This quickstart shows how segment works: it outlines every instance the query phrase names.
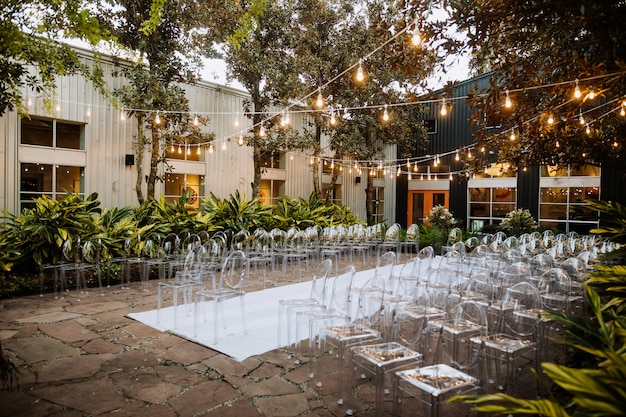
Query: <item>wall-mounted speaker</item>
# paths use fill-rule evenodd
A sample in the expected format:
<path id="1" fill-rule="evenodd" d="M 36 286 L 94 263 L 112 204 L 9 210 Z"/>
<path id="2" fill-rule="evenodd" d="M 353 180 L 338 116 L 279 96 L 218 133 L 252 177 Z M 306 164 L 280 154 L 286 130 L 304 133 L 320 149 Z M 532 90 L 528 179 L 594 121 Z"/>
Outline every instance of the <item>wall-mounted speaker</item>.
<path id="1" fill-rule="evenodd" d="M 355 180 L 356 184 L 360 184 L 361 182 L 361 178 L 362 177 L 359 176 L 355 177 Z"/>
<path id="2" fill-rule="evenodd" d="M 134 164 L 135 155 L 133 154 L 126 154 L 125 157 L 125 165 L 128 166 L 133 166 Z"/>

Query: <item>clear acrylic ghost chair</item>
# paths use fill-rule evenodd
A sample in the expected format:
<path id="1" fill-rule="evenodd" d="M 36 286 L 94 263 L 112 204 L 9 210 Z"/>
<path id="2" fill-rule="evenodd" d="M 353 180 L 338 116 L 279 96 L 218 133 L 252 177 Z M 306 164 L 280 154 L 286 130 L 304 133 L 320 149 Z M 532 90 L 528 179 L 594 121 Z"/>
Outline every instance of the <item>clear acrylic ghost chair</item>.
<path id="1" fill-rule="evenodd" d="M 571 305 L 573 299 L 577 299 L 581 294 L 571 294 L 572 285 L 570 277 L 563 269 L 557 268 L 552 268 L 540 275 L 537 285 L 540 294 L 544 309 L 552 311 L 562 312 L 572 314 Z M 544 318 L 541 323 L 542 327 L 541 331 L 543 339 L 547 341 L 552 338 L 564 338 L 564 330 L 559 323 Z M 564 349 L 558 348 L 553 353 L 550 349 L 554 346 L 550 343 L 543 343 L 541 353 L 542 360 L 550 360 L 552 355 L 557 356 L 564 354 Z"/>
<path id="2" fill-rule="evenodd" d="M 462 243 L 462 231 L 459 227 L 455 227 L 449 231 L 447 237 L 446 244 L 441 247 L 441 254 L 442 256 L 453 249 L 452 246 L 457 243 Z"/>
<path id="3" fill-rule="evenodd" d="M 194 337 L 198 336 L 198 326 L 200 311 L 203 307 L 204 303 L 207 299 L 211 300 L 213 307 L 213 343 L 218 344 L 218 329 L 221 327 L 226 328 L 226 319 L 223 308 L 224 301 L 235 298 L 239 298 L 240 318 L 243 333 L 247 334 L 245 315 L 244 299 L 245 291 L 245 283 L 249 273 L 249 268 L 245 253 L 239 250 L 230 253 L 224 261 L 220 273 L 220 279 L 218 284 L 215 288 L 205 289 L 201 289 L 195 293 L 194 312 L 194 320 L 193 329 Z M 205 322 L 207 321 L 205 314 Z"/>
<path id="4" fill-rule="evenodd" d="M 394 398 L 395 414 L 399 412 L 398 407 L 413 409 L 423 405 L 423 415 L 438 416 L 440 409 L 450 396 L 479 392 L 481 388 L 481 381 L 482 373 L 480 366 L 483 346 L 470 343 L 472 337 L 488 334 L 487 321 L 483 308 L 473 301 L 464 301 L 453 307 L 441 324 L 431 328 L 436 330 L 437 335 L 435 359 L 433 364 L 427 366 L 395 372 Z M 446 404 L 446 408 L 464 407 L 454 412 L 447 410 L 449 415 L 467 415 L 467 409 L 464 404 Z M 414 399 L 418 402 L 413 405 L 407 397 Z"/>
<path id="5" fill-rule="evenodd" d="M 325 351 L 326 347 L 330 347 L 330 354 L 335 350 L 338 360 L 339 386 L 338 405 L 344 405 L 347 393 L 343 378 L 343 374 L 345 370 L 345 360 L 348 356 L 349 347 L 376 341 L 382 341 L 382 336 L 378 329 L 381 322 L 384 309 L 383 302 L 385 290 L 377 287 L 378 283 L 372 282 L 367 282 L 364 287 L 372 289 L 368 291 L 353 291 L 353 296 L 359 299 L 351 313 L 349 322 L 344 324 L 321 327 L 319 331 L 321 351 Z M 351 402 L 346 411 L 350 413 L 353 406 Z M 371 277 L 370 281 L 375 280 Z"/>
<path id="6" fill-rule="evenodd" d="M 505 391 L 510 394 L 515 394 L 514 389 L 515 383 L 519 378 L 518 372 L 527 364 L 534 368 L 538 363 L 538 347 L 540 324 L 542 320 L 542 302 L 537 288 L 529 282 L 521 282 L 506 289 L 499 310 L 500 314 L 493 333 L 489 335 L 472 338 L 472 342 L 478 345 L 484 345 L 484 357 L 486 371 L 489 376 L 485 380 L 485 390 Z"/>
<path id="7" fill-rule="evenodd" d="M 410 257 L 412 253 L 419 253 L 420 243 L 419 224 L 411 224 L 406 231 L 405 240 L 400 242 L 401 253 L 405 251 Z"/>
<path id="8" fill-rule="evenodd" d="M 67 276 L 68 272 L 73 273 L 76 285 L 76 293 L 77 301 L 80 301 L 81 295 L 88 293 L 88 285 L 87 280 L 88 272 L 92 271 L 95 275 L 99 285 L 100 294 L 102 294 L 102 285 L 100 273 L 101 269 L 100 264 L 100 256 L 101 246 L 99 240 L 87 240 L 82 243 L 79 235 L 74 242 L 70 237 L 65 241 L 62 247 L 64 262 L 60 267 L 59 274 L 54 275 L 60 279 L 60 283 L 55 283 L 55 292 L 59 286 L 61 293 L 66 290 Z"/>
<path id="9" fill-rule="evenodd" d="M 183 296 L 183 305 L 188 316 L 190 310 L 189 305 L 192 300 L 193 292 L 202 288 L 203 284 L 203 272 L 205 253 L 205 249 L 202 245 L 187 253 L 185 259 L 183 268 L 175 273 L 174 277 L 169 279 L 160 280 L 157 289 L 157 323 L 161 323 L 162 317 L 162 307 L 164 291 L 171 290 L 173 299 L 173 329 L 176 329 L 178 325 L 179 296 Z"/>
<path id="10" fill-rule="evenodd" d="M 380 259 L 381 255 L 388 252 L 392 252 L 397 255 L 400 253 L 400 237 L 401 227 L 399 223 L 394 223 L 385 231 L 384 240 L 377 245 L 377 259 Z"/>
<path id="11" fill-rule="evenodd" d="M 309 377 L 312 378 L 315 376 L 313 372 L 313 360 L 316 342 L 321 327 L 331 327 L 334 325 L 345 325 L 350 323 L 352 313 L 351 296 L 352 284 L 355 274 L 355 270 L 354 266 L 350 265 L 342 269 L 338 275 L 332 281 L 332 290 L 327 305 L 325 309 L 314 309 L 298 311 L 296 314 L 296 340 L 300 341 L 305 339 L 304 332 L 308 330 Z M 318 361 L 318 370 L 317 375 L 321 377 L 321 357 Z M 322 387 L 322 381 L 319 379 L 316 385 Z M 324 353 L 320 346 L 319 354 L 320 356 Z"/>
<path id="12" fill-rule="evenodd" d="M 296 323 L 295 320 L 295 312 L 305 309 L 321 309 L 326 308 L 325 304 L 326 300 L 326 281 L 332 267 L 332 259 L 325 259 L 319 263 L 313 275 L 311 283 L 311 289 L 308 298 L 292 299 L 282 299 L 278 301 L 279 306 L 278 317 L 278 346 L 284 346 L 283 336 L 284 328 L 286 328 L 288 356 L 290 359 L 295 351 L 294 349 L 296 340 L 294 340 Z"/>
<path id="13" fill-rule="evenodd" d="M 256 269 L 261 268 L 263 276 L 263 288 L 266 288 L 267 276 L 267 270 L 271 265 L 272 271 L 275 271 L 275 258 L 272 252 L 273 244 L 273 239 L 270 233 L 262 229 L 257 229 L 253 235 L 251 247 L 246 254 L 251 269 Z"/>

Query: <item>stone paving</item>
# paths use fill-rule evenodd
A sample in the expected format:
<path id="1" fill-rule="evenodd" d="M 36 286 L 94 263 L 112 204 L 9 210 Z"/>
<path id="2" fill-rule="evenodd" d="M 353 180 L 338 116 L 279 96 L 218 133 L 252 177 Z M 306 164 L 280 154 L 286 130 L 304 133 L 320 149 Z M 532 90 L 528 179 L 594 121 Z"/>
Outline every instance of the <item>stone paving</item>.
<path id="1" fill-rule="evenodd" d="M 210 349 L 166 332 L 161 332 L 126 317 L 129 312 L 156 309 L 156 281 L 152 279 L 146 288 L 136 283 L 124 289 L 118 286 L 107 287 L 101 296 L 96 288 L 78 301 L 74 290 L 61 299 L 55 299 L 52 293 L 0 301 L 0 338 L 4 349 L 20 370 L 19 387 L 9 391 L 0 391 L 0 416 L 148 416 L 155 417 L 212 415 L 225 416 L 344 416 L 345 408 L 336 403 L 338 387 L 336 358 L 325 354 L 322 364 L 324 387 L 319 389 L 308 377 L 308 365 L 295 363 L 282 348 L 239 362 Z M 373 415 L 374 390 L 371 384 L 364 384 L 359 393 L 359 401 L 355 415 Z M 287 267 L 286 272 L 279 271 L 268 275 L 268 286 L 290 284 L 298 281 L 297 274 Z M 262 286 L 262 272 L 252 271 L 248 291 L 260 290 Z M 386 397 L 384 415 L 390 414 L 392 399 Z M 357 269 L 372 268 L 373 261 L 366 265 L 356 264 Z M 422 414 L 414 410 L 405 411 L 407 415 Z M 303 276 L 313 272 L 313 262 Z"/>

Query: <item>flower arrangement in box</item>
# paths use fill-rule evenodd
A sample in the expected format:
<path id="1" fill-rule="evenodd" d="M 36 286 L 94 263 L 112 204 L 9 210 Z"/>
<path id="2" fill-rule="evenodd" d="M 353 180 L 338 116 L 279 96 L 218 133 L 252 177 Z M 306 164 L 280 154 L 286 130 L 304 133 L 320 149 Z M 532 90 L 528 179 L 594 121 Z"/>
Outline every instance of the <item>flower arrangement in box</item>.
<path id="1" fill-rule="evenodd" d="M 499 229 L 509 235 L 513 235 L 518 236 L 522 234 L 531 232 L 537 229 L 538 225 L 528 209 L 520 209 L 513 210 L 508 213 L 499 225 Z"/>

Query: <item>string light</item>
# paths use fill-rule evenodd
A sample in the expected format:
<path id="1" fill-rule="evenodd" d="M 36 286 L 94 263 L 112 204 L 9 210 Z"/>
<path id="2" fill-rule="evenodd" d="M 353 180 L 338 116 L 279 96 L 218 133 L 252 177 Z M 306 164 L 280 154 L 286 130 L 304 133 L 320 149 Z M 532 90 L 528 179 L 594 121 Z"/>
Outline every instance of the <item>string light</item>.
<path id="1" fill-rule="evenodd" d="M 179 142 L 178 149 L 178 153 L 181 154 L 182 154 L 182 148 L 180 143 Z"/>
<path id="2" fill-rule="evenodd" d="M 460 159 L 459 151 L 457 149 L 455 156 L 455 161 L 459 161 Z"/>
<path id="3" fill-rule="evenodd" d="M 209 147 L 209 152 L 211 155 L 214 151 L 212 143 Z"/>
<path id="4" fill-rule="evenodd" d="M 174 141 L 172 141 L 171 148 L 170 147 L 170 152 L 173 153 L 175 152 Z"/>
<path id="5" fill-rule="evenodd" d="M 468 159 L 471 159 L 472 157 L 471 149 L 468 149 Z"/>
<path id="6" fill-rule="evenodd" d="M 582 111 L 583 110 L 579 109 L 579 123 L 582 125 L 586 124 L 585 123 L 584 117 L 583 116 Z"/>
<path id="7" fill-rule="evenodd" d="M 226 151 L 227 149 L 226 141 L 222 141 L 222 145 L 221 147 L 222 151 Z"/>
<path id="8" fill-rule="evenodd" d="M 60 112 L 61 111 L 61 107 L 60 103 L 57 103 L 56 106 L 56 112 Z"/>
<path id="9" fill-rule="evenodd" d="M 626 116 L 626 111 L 622 105 L 622 107 L 620 111 L 620 115 L 622 116 Z"/>
<path id="10" fill-rule="evenodd" d="M 447 107 L 445 97 L 444 99 L 443 97 L 440 111 L 440 115 L 442 116 L 446 116 L 447 114 Z"/>
<path id="11" fill-rule="evenodd" d="M 91 107 L 87 107 L 86 113 L 86 117 L 89 118 L 91 117 Z"/>
<path id="12" fill-rule="evenodd" d="M 199 124 L 199 122 L 197 114 L 195 114 L 193 122 L 193 125 L 197 127 Z"/>
<path id="13" fill-rule="evenodd" d="M 575 81 L 574 97 L 577 99 L 579 99 L 582 95 L 581 91 L 579 87 L 579 81 L 577 78 Z"/>
<path id="14" fill-rule="evenodd" d="M 33 103 L 32 102 L 32 98 L 30 97 L 28 97 L 27 104 L 28 107 L 31 107 Z"/>
<path id="15" fill-rule="evenodd" d="M 387 108 L 387 105 L 385 104 L 383 113 L 383 117 L 382 117 L 385 122 L 389 121 L 389 116 Z"/>
<path id="16" fill-rule="evenodd" d="M 365 77 L 364 72 L 362 66 L 362 59 L 359 59 L 359 61 L 357 71 L 355 77 L 356 81 L 361 82 L 363 81 Z"/>
<path id="17" fill-rule="evenodd" d="M 591 130 L 588 124 L 586 126 L 586 130 L 585 130 L 588 135 L 591 133 Z"/>
<path id="18" fill-rule="evenodd" d="M 449 180 L 452 181 L 453 181 L 453 176 L 451 172 L 449 175 Z"/>
<path id="19" fill-rule="evenodd" d="M 411 42 L 413 46 L 419 46 L 421 42 L 421 37 L 418 28 L 417 24 L 416 22 L 415 26 L 414 30 L 413 30 L 411 38 Z"/>
<path id="20" fill-rule="evenodd" d="M 588 98 L 591 100 L 595 99 L 595 92 L 593 88 L 591 88 L 588 94 Z"/>
<path id="21" fill-rule="evenodd" d="M 506 108 L 510 108 L 512 107 L 512 103 L 510 98 L 508 89 L 505 91 L 506 95 L 505 102 L 505 106 Z"/>
<path id="22" fill-rule="evenodd" d="M 161 123 L 160 114 L 159 116 L 159 111 L 157 111 L 154 121 L 155 124 L 158 125 Z"/>
<path id="23" fill-rule="evenodd" d="M 263 126 L 261 125 L 259 129 L 259 135 L 260 137 L 264 137 L 265 135 L 265 130 Z"/>
<path id="24" fill-rule="evenodd" d="M 616 140 L 613 142 L 613 146 L 615 147 L 618 147 L 619 145 L 617 141 Z"/>
<path id="25" fill-rule="evenodd" d="M 513 141 L 516 139 L 515 131 L 513 128 L 511 131 L 510 140 Z"/>
<path id="26" fill-rule="evenodd" d="M 197 149 L 197 155 L 201 155 L 201 151 L 200 144 L 198 144 Z"/>
<path id="27" fill-rule="evenodd" d="M 322 109 L 324 106 L 324 101 L 321 90 L 321 87 L 318 87 L 318 94 L 316 102 L 316 106 L 318 109 Z"/>
<path id="28" fill-rule="evenodd" d="M 187 151 L 187 155 L 191 155 L 191 146 L 186 145 Z"/>
<path id="29" fill-rule="evenodd" d="M 550 126 L 551 125 L 554 123 L 554 119 L 552 114 L 551 113 L 548 117 L 547 122 Z"/>
<path id="30" fill-rule="evenodd" d="M 237 112 L 235 117 L 234 124 L 235 127 L 239 127 L 240 123 L 239 122 L 239 112 Z"/>
<path id="31" fill-rule="evenodd" d="M 408 181 L 411 181 L 412 179 L 412 175 L 410 171 L 408 174 Z"/>
<path id="32" fill-rule="evenodd" d="M 335 126 L 337 123 L 336 116 L 334 111 L 331 112 L 330 122 L 331 126 Z"/>
<path id="33" fill-rule="evenodd" d="M 126 119 L 126 115 L 124 110 L 122 109 L 120 112 L 120 119 L 121 121 L 125 121 Z"/>
<path id="34" fill-rule="evenodd" d="M 312 155 L 310 158 L 310 164 L 313 165 L 314 163 L 314 158 Z"/>
<path id="35" fill-rule="evenodd" d="M 409 169 L 410 171 L 411 165 L 410 161 L 408 158 L 407 161 L 407 169 Z"/>
<path id="36" fill-rule="evenodd" d="M 555 144 L 556 148 L 559 148 L 560 146 L 560 144 L 558 140 L 557 139 Z"/>
<path id="37" fill-rule="evenodd" d="M 243 146 L 244 143 L 243 134 L 240 134 L 238 141 L 238 145 L 241 146 Z"/>

